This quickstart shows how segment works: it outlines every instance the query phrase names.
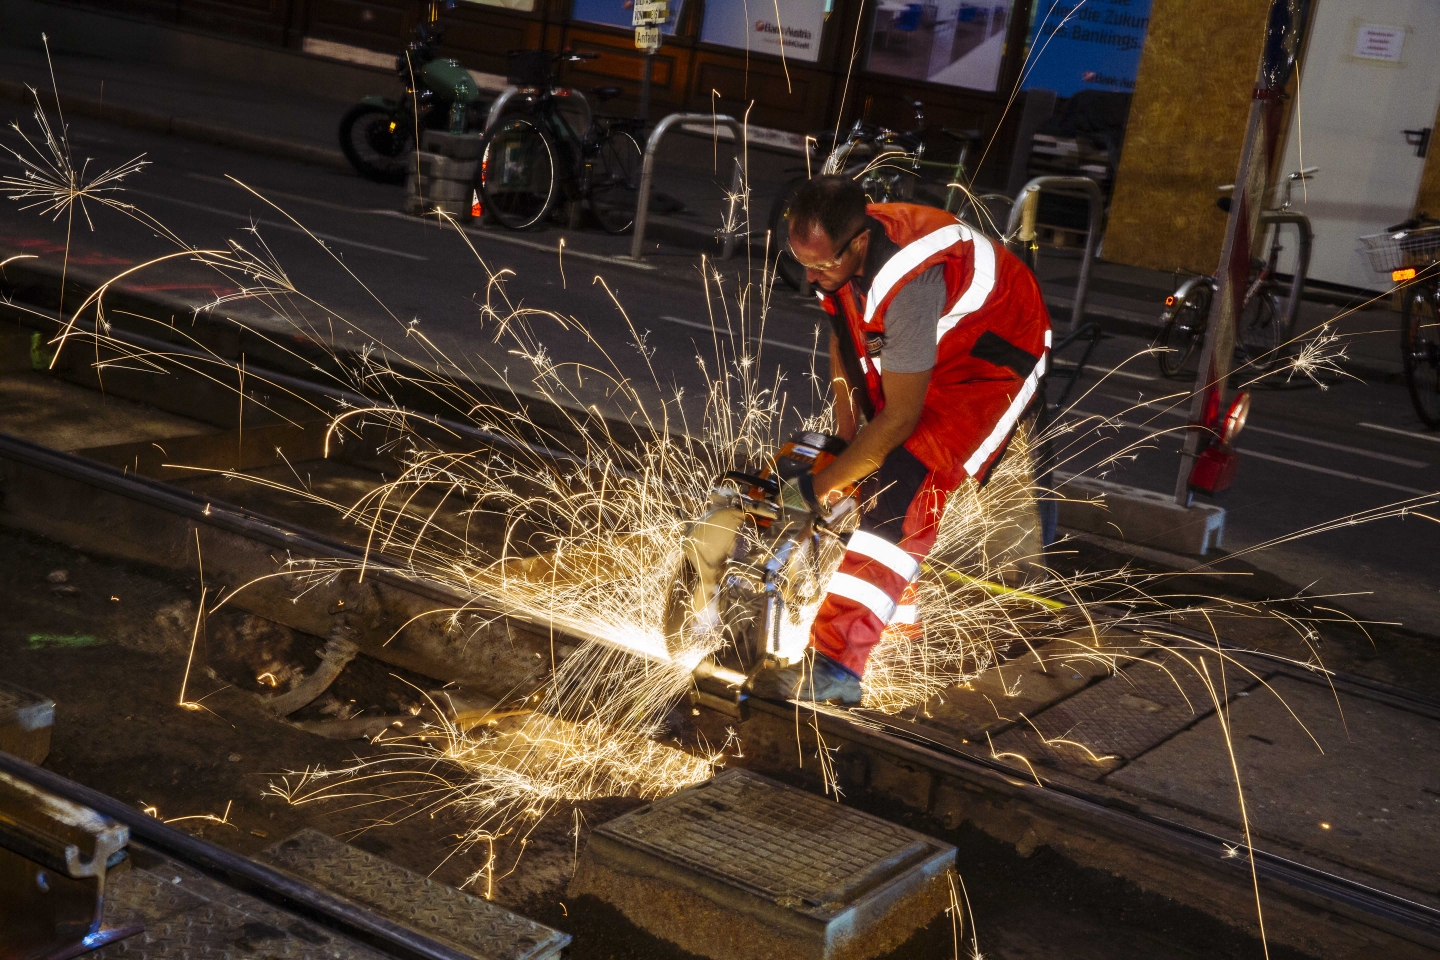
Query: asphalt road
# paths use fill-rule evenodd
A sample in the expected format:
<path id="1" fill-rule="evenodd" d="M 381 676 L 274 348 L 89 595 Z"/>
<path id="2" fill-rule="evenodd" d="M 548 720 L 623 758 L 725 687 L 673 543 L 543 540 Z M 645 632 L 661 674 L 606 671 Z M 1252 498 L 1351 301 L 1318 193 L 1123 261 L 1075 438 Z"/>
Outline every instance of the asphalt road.
<path id="1" fill-rule="evenodd" d="M 759 263 L 737 256 L 703 282 L 699 257 L 666 247 L 640 267 L 621 256 L 629 239 L 569 234 L 553 230 L 520 235 L 494 230 L 444 228 L 400 215 L 401 191 L 347 175 L 87 121 L 71 123 L 69 142 L 77 166 L 89 159 L 88 176 L 142 153 L 150 164 L 109 198 L 134 205 L 191 247 L 221 249 L 236 242 L 295 286 L 295 294 L 227 303 L 220 310 L 279 330 L 299 325 L 353 347 L 376 341 L 414 358 L 428 342 L 478 379 L 526 379 L 537 344 L 577 400 L 620 407 L 612 372 L 629 379 L 652 406 L 682 391 L 691 406 L 741 338 L 759 353 L 749 372 L 755 383 L 784 391 L 787 411 L 815 410 L 814 347 L 825 319 L 815 306 L 779 287 L 767 299 Z M 1237 481 L 1221 500 L 1228 510 L 1225 548 L 1232 553 L 1279 541 L 1243 561 L 1313 594 L 1347 594 L 1337 605 L 1376 620 L 1398 621 L 1426 633 L 1440 618 L 1440 567 L 1434 560 L 1435 522 L 1419 514 L 1352 523 L 1345 519 L 1440 490 L 1440 435 L 1418 432 L 1403 385 L 1330 377 L 1328 389 L 1283 375 L 1275 385 L 1258 384 L 1251 421 L 1238 444 L 1244 456 Z M 1183 385 L 1160 377 L 1142 339 L 1115 335 L 1104 342 L 1068 416 L 1082 428 L 1067 440 L 1066 469 L 1162 491 L 1173 487 L 1179 441 L 1173 430 L 1184 422 Z M 91 201 L 88 216 L 46 218 L 20 200 L 0 205 L 0 250 L 60 260 L 69 234 L 71 265 L 111 275 L 178 249 L 155 225 Z M 178 257 L 135 273 L 130 284 L 202 302 L 234 292 L 236 280 Z M 0 156 L 0 177 L 20 174 L 19 164 Z M 12 130 L 3 141 L 20 147 Z"/>

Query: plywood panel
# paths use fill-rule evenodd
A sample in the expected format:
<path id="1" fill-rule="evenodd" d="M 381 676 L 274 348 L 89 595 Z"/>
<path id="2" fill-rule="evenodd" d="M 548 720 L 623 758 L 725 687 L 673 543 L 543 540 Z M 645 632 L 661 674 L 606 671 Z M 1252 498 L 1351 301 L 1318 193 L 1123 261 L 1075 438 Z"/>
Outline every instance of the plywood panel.
<path id="1" fill-rule="evenodd" d="M 1206 5 L 1203 29 L 1197 25 L 1195 4 L 1189 0 L 1154 0 L 1148 37 L 1141 59 L 1103 250 L 1108 260 L 1156 269 L 1210 273 L 1216 268 L 1226 220 L 1214 207 L 1216 185 L 1234 180 L 1262 43 L 1267 5 L 1249 0 L 1213 0 Z"/>

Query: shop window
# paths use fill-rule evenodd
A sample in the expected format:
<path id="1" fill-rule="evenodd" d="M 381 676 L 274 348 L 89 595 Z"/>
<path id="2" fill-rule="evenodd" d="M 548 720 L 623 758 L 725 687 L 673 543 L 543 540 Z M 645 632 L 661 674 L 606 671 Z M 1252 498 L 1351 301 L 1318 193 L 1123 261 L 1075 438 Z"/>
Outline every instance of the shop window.
<path id="1" fill-rule="evenodd" d="M 571 16 L 572 20 L 624 28 L 633 29 L 633 0 L 574 0 Z M 673 36 L 679 19 L 683 0 L 670 0 L 669 6 L 670 12 L 667 21 L 662 25 L 661 32 L 667 36 Z"/>
<path id="2" fill-rule="evenodd" d="M 1034 10 L 1023 86 L 1027 89 L 1053 90 L 1061 99 L 1085 90 L 1132 94 L 1148 26 L 1151 0 L 1037 0 Z"/>
<path id="3" fill-rule="evenodd" d="M 825 0 L 759 0 L 706 0 L 700 38 L 703 42 L 760 53 L 776 55 L 799 61 L 814 62 L 818 59 L 823 28 L 830 4 Z"/>
<path id="4" fill-rule="evenodd" d="M 981 91 L 994 91 L 997 86 L 1013 4 L 1008 0 L 991 0 L 987 2 L 965 2 L 961 0 L 934 0 L 918 4 L 903 0 L 878 0 L 869 40 L 867 69 L 875 73 Z"/>

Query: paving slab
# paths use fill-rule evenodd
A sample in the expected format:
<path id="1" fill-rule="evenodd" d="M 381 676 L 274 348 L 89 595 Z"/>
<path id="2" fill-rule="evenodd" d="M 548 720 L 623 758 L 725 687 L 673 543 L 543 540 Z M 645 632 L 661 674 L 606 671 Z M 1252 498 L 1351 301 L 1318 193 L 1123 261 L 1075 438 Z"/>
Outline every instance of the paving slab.
<path id="1" fill-rule="evenodd" d="M 611 903 L 642 928 L 691 952 L 721 960 L 859 960 L 892 951 L 951 903 L 946 874 L 954 865 L 955 848 L 914 831 L 738 768 L 601 825 L 593 834 L 570 888 L 571 895 L 592 894 Z"/>
<path id="2" fill-rule="evenodd" d="M 1213 711 L 1214 701 L 1196 669 L 1198 661 L 1168 651 L 1132 661 L 1118 669 L 1114 675 L 1038 713 L 993 739 L 996 751 L 1016 753 L 1035 764 L 1058 768 L 1085 779 L 1098 780 Z M 1233 664 L 1227 671 L 1227 692 L 1233 696 L 1260 683 Z"/>
<path id="3" fill-rule="evenodd" d="M 1440 720 L 1290 676 L 1272 681 L 1273 694 L 1259 688 L 1233 700 L 1229 708 L 1232 738 L 1252 829 L 1259 838 L 1271 838 L 1435 896 L 1440 890 Z M 1218 719 L 1213 715 L 1105 778 L 1108 784 L 1240 826 L 1239 806 L 1225 739 Z"/>

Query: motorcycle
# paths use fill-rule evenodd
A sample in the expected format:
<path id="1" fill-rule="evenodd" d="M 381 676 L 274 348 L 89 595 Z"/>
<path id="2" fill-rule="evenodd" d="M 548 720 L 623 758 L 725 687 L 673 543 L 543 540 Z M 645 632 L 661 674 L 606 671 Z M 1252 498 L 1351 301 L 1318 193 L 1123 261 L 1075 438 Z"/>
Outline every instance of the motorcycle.
<path id="1" fill-rule="evenodd" d="M 342 152 L 361 175 L 377 182 L 399 184 L 405 180 L 409 152 L 415 149 L 418 130 L 430 129 L 461 133 L 482 128 L 490 107 L 469 72 L 454 59 L 440 58 L 436 51 L 444 35 L 438 24 L 439 3 L 431 3 L 429 19 L 417 22 L 414 36 L 396 62 L 397 75 L 405 85 L 404 94 L 399 99 L 369 95 L 351 108 L 342 118 L 339 131 Z M 447 0 L 445 8 L 453 8 L 456 0 Z"/>

